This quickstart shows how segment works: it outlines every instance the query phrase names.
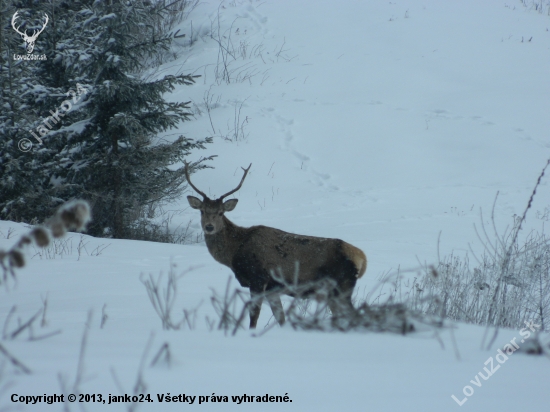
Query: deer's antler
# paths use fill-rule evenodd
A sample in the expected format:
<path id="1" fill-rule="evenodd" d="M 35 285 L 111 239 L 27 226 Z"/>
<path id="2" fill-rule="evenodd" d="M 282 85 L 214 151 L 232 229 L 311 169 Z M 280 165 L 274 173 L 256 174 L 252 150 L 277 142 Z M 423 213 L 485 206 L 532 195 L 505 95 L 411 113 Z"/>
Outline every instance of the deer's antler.
<path id="1" fill-rule="evenodd" d="M 185 161 L 184 160 L 185 167 L 184 172 L 185 170 L 185 174 L 187 181 L 192 188 L 204 198 L 209 198 L 201 191 L 191 182 L 189 174 L 189 163 Z"/>
<path id="2" fill-rule="evenodd" d="M 20 30 L 19 32 L 19 27 L 21 27 L 21 25 L 18 27 L 15 26 L 15 22 L 18 16 L 18 11 L 16 11 L 12 18 L 12 21 L 11 21 L 13 29 L 24 38 L 27 37 L 26 32 L 24 33 L 23 34 Z"/>
<path id="3" fill-rule="evenodd" d="M 15 23 L 18 17 L 18 12 L 15 12 L 12 18 L 12 26 L 15 31 L 20 34 L 23 39 L 27 44 L 27 52 L 31 54 L 34 48 L 34 44 L 40 34 L 45 28 L 49 22 L 49 18 L 47 14 L 45 14 L 45 21 L 42 28 L 38 30 L 34 30 L 32 36 L 27 35 L 26 29 L 24 33 L 19 30 L 20 25 L 19 27 L 16 27 Z"/>
<path id="4" fill-rule="evenodd" d="M 234 189 L 221 196 L 219 199 L 222 199 L 234 193 L 240 189 L 250 169 L 252 164 L 251 163 L 247 169 L 242 168 L 244 172 L 243 176 L 238 186 Z"/>
<path id="5" fill-rule="evenodd" d="M 45 29 L 49 21 L 48 15 L 46 13 L 45 16 L 45 21 L 43 26 L 40 30 L 36 31 L 35 29 L 35 31 L 31 37 L 32 40 L 35 41 L 40 33 Z"/>

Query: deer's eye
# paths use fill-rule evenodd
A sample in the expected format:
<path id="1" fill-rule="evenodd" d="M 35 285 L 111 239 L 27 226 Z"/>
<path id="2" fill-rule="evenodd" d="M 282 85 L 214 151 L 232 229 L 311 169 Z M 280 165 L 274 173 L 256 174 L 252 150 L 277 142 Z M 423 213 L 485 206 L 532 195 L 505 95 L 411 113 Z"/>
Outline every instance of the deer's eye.
<path id="1" fill-rule="evenodd" d="M 204 211 L 202 210 L 200 210 L 200 214 L 203 215 L 204 213 Z"/>
<path id="2" fill-rule="evenodd" d="M 221 216 L 223 215 L 223 212 L 219 212 L 218 215 Z"/>

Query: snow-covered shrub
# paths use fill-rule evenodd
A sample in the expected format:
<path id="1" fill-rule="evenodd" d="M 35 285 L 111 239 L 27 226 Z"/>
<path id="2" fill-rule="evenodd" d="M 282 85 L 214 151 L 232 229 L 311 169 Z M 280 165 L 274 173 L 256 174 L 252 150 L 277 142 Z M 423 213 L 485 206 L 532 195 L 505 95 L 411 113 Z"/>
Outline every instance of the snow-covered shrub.
<path id="1" fill-rule="evenodd" d="M 545 234 L 532 232 L 521 244 L 511 244 L 511 236 L 487 245 L 488 247 L 475 263 L 467 256 L 450 255 L 442 258 L 435 269 L 436 275 L 427 273 L 411 287 L 411 305 L 420 309 L 426 314 L 437 315 L 454 320 L 477 324 L 516 328 L 521 326 L 526 319 L 531 319 L 536 323 L 540 323 L 542 330 L 549 330 L 550 302 L 550 241 Z M 507 267 L 503 267 L 504 261 L 509 253 L 509 261 Z M 497 292 L 499 280 L 502 284 Z"/>
<path id="2" fill-rule="evenodd" d="M 521 0 L 521 4 L 522 3 L 524 7 L 537 11 L 538 13 L 550 15 L 550 1 L 546 0 Z"/>
<path id="3" fill-rule="evenodd" d="M 322 279 L 318 281 L 300 284 L 283 284 L 282 288 L 251 297 L 247 292 L 237 288 L 232 288 L 230 278 L 223 296 L 213 291 L 211 301 L 218 317 L 217 321 L 208 319 L 211 329 L 215 328 L 234 335 L 240 329 L 246 329 L 249 308 L 256 303 L 256 299 L 269 300 L 270 293 L 278 295 L 282 293 L 292 296 L 292 301 L 283 307 L 286 323 L 296 330 L 340 331 L 345 332 L 353 330 L 400 333 L 404 334 L 415 331 L 414 324 L 417 320 L 424 323 L 435 324 L 426 320 L 419 312 L 411 310 L 404 304 L 392 302 L 370 305 L 365 302 L 360 303 L 358 307 L 351 307 L 342 302 L 336 313 L 332 313 L 329 305 L 330 293 L 335 287 L 331 279 Z M 278 324 L 273 317 L 260 334 L 267 332 Z M 280 282 L 281 278 L 275 274 L 276 279 Z"/>
<path id="4" fill-rule="evenodd" d="M 183 310 L 183 315 L 180 320 L 176 321 L 173 318 L 173 312 L 174 306 L 178 293 L 178 283 L 184 275 L 194 269 L 191 267 L 178 275 L 176 272 L 176 265 L 172 263 L 166 277 L 162 273 L 156 278 L 151 274 L 147 277 L 141 274 L 140 279 L 146 289 L 149 299 L 162 322 L 163 329 L 168 330 L 172 329 L 175 330 L 182 328 L 187 324 L 190 330 L 195 328 L 197 312 L 198 307 L 190 310 L 186 309 Z"/>
<path id="5" fill-rule="evenodd" d="M 549 330 L 548 319 L 550 312 L 550 244 L 544 233 L 532 232 L 521 242 L 519 235 L 538 189 L 550 163 L 548 159 L 539 176 L 522 215 L 514 217 L 514 223 L 511 230 L 501 235 L 497 231 L 493 216 L 494 239 L 490 237 L 482 220 L 482 232 L 484 237 L 477 235 L 484 244 L 484 254 L 477 259 L 478 265 L 471 270 L 468 258 L 462 258 L 452 255 L 441 259 L 437 267 L 430 270 L 430 276 L 424 276 L 419 283 L 414 283 L 412 287 L 417 293 L 410 293 L 413 297 L 412 305 L 426 314 L 433 314 L 452 319 L 490 326 L 518 328 L 528 319 L 541 324 L 541 330 Z"/>

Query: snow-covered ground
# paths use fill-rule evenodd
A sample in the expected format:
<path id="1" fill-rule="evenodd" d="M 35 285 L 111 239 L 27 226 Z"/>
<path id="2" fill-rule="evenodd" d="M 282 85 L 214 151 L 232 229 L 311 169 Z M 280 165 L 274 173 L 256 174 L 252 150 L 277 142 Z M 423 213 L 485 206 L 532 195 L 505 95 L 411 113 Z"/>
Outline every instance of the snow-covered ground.
<path id="1" fill-rule="evenodd" d="M 460 1 L 402 0 L 391 1 L 238 1 L 201 3 L 181 26 L 193 42 L 178 61 L 166 64 L 162 73 L 201 73 L 196 85 L 178 89 L 170 99 L 194 102 L 196 120 L 182 124 L 178 132 L 194 138 L 216 135 L 215 143 L 195 156 L 218 154 L 212 168 L 193 175 L 194 184 L 214 197 L 237 186 L 244 166 L 252 163 L 252 170 L 237 195 L 240 204 L 227 216 L 241 226 L 262 224 L 301 234 L 341 238 L 363 249 L 370 262 L 356 289 L 361 296 L 374 287 L 382 273 L 436 262 L 440 232 L 439 254 L 483 251 L 472 225 L 488 222 L 495 197 L 499 193 L 494 211 L 496 226 L 502 232 L 524 209 L 540 171 L 550 155 L 550 118 L 548 114 L 550 90 L 550 18 L 511 0 Z M 204 410 L 389 411 L 452 411 L 460 408 L 451 396 L 464 400 L 463 387 L 469 396 L 461 408 L 476 411 L 509 410 L 543 410 L 550 404 L 548 359 L 515 354 L 499 365 L 496 352 L 513 338 L 521 339 L 520 330 L 501 331 L 491 350 L 480 350 L 484 328 L 456 324 L 456 351 L 449 330 L 440 331 L 438 340 L 431 329 L 404 337 L 389 334 L 296 332 L 289 326 L 273 329 L 259 337 L 244 330 L 232 338 L 208 327 L 205 317 L 215 318 L 210 302 L 211 288 L 222 294 L 231 272 L 214 261 L 203 244 L 181 245 L 101 239 L 71 234 L 64 256 L 35 255 L 7 290 L 0 290 L 0 324 L 7 332 L 36 313 L 47 299 L 46 326 L 35 323 L 34 336 L 61 331 L 44 340 L 28 340 L 26 333 L 0 343 L 30 369 L 33 374 L 16 373 L 12 364 L 4 364 L 0 381 L 0 408 L 15 407 L 30 411 L 55 410 L 123 410 L 128 406 L 97 403 L 53 405 L 12 403 L 11 395 L 62 394 L 62 383 L 70 394 L 77 374 L 82 338 L 89 310 L 93 312 L 82 362 L 84 367 L 78 387 L 82 394 L 132 394 L 143 358 L 142 379 L 153 401 L 138 404 L 138 410 L 179 410 L 194 407 Z M 164 331 L 139 277 L 167 273 L 171 265 L 186 273 L 180 282 L 173 318 L 198 306 L 195 330 Z M 536 217 L 550 202 L 549 182 L 543 178 L 523 231 L 542 230 L 545 221 Z M 174 226 L 194 220 L 193 228 L 199 231 L 198 214 L 184 199 L 166 208 L 177 212 L 172 221 Z M 22 224 L 0 221 L 0 248 L 9 248 L 26 229 Z M 230 397 L 242 394 L 288 396 L 293 403 L 235 403 Z M 158 403 L 157 394 L 197 396 L 193 405 Z M 216 40 L 235 49 L 224 79 Z M 171 356 L 170 364 L 150 363 L 166 342 Z M 492 365 L 484 363 L 492 356 L 496 372 L 486 381 L 478 376 Z M 197 402 L 213 395 L 228 396 L 228 403 Z M 265 304 L 259 321 L 260 331 L 272 314 Z M 16 313 L 5 323 L 14 304 Z M 108 316 L 102 328 L 102 312 Z"/>

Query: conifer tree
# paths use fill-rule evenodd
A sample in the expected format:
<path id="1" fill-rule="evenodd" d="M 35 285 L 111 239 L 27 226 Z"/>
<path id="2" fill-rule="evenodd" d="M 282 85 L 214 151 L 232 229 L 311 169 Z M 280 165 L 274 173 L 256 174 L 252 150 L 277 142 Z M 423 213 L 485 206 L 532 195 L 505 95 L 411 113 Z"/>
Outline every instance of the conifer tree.
<path id="1" fill-rule="evenodd" d="M 51 164 L 53 147 L 34 153 L 28 152 L 32 144 L 29 130 L 33 130 L 39 123 L 39 113 L 43 110 L 42 106 L 47 99 L 48 91 L 35 77 L 37 62 L 14 60 L 13 55 L 26 54 L 25 43 L 12 27 L 12 18 L 16 10 L 11 3 L 4 2 L 0 7 L 0 154 L 0 218 L 21 221 L 30 221 L 46 215 L 51 212 L 55 189 L 49 184 L 50 176 L 46 169 Z M 17 25 L 21 24 L 20 29 L 31 33 L 37 27 L 31 23 L 33 13 L 28 9 L 19 9 Z"/>
<path id="2" fill-rule="evenodd" d="M 93 223 L 89 228 L 89 233 L 120 238 L 136 237 L 136 227 L 155 206 L 176 199 L 185 187 L 183 168 L 177 167 L 192 150 L 205 148 L 210 139 L 194 140 L 182 136 L 171 141 L 156 137 L 161 133 L 178 126 L 179 122 L 190 120 L 189 102 L 167 102 L 163 96 L 179 85 L 192 85 L 196 76 L 186 75 L 155 76 L 150 63 L 160 61 L 169 49 L 174 35 L 161 29 L 166 9 L 161 2 L 138 1 L 96 1 L 62 2 L 54 0 L 41 9 L 51 16 L 52 27 L 36 46 L 45 50 L 49 60 L 34 63 L 30 83 L 35 85 L 28 97 L 34 122 L 26 125 L 43 144 L 37 144 L 27 153 L 17 152 L 16 142 L 25 127 L 21 122 L 14 122 L 11 140 L 4 143 L 0 157 L 0 217 L 18 220 L 43 219 L 58 204 L 76 197 L 87 199 L 92 206 Z M 41 193 L 42 207 L 21 207 L 33 196 Z M 39 168 L 42 178 L 33 181 L 31 193 L 25 186 Z M 200 168 L 208 157 L 193 165 Z M 9 180 L 17 182 L 10 187 Z"/>

